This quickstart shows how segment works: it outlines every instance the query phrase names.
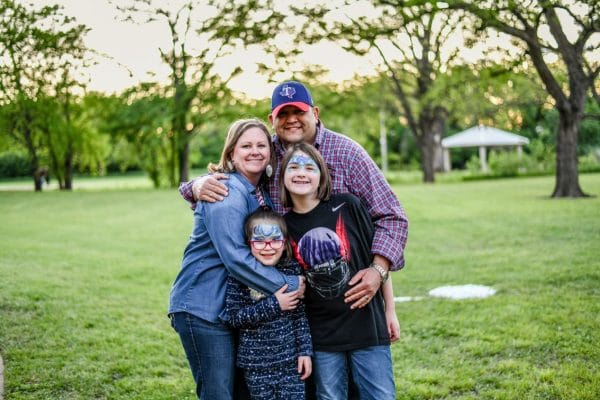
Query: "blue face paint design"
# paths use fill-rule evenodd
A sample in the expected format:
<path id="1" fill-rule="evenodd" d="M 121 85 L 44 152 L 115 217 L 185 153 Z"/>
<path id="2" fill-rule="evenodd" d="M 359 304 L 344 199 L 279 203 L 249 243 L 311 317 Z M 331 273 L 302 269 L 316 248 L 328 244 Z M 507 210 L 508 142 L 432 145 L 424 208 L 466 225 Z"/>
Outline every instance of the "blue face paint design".
<path id="1" fill-rule="evenodd" d="M 291 172 L 296 170 L 303 169 L 308 172 L 320 174 L 320 170 L 317 163 L 313 159 L 309 157 L 304 154 L 294 154 L 290 160 L 287 166 L 286 170 Z"/>
<path id="2" fill-rule="evenodd" d="M 279 240 L 284 240 L 283 234 L 278 224 L 266 223 L 262 223 L 254 226 L 252 230 L 252 235 L 250 240 L 253 241 Z"/>

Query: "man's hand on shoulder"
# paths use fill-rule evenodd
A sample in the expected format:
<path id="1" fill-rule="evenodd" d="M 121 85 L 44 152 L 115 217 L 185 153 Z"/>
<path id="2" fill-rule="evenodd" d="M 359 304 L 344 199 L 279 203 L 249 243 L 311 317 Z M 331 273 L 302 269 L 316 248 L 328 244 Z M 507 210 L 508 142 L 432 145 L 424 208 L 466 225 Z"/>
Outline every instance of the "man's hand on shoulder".
<path id="1" fill-rule="evenodd" d="M 228 175 L 219 172 L 203 176 L 194 180 L 192 186 L 192 192 L 195 201 L 205 201 L 213 203 L 218 201 L 222 201 L 228 194 L 228 188 L 219 180 L 228 179 Z"/>

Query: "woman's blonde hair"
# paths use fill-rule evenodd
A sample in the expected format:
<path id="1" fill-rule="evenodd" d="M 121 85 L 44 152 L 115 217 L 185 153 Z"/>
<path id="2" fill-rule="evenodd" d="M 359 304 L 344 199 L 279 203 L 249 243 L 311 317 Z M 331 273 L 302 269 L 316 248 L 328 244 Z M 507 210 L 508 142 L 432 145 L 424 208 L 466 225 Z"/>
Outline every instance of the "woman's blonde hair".
<path id="1" fill-rule="evenodd" d="M 317 199 L 325 201 L 330 199 L 332 188 L 331 180 L 328 167 L 322 156 L 314 146 L 303 142 L 299 142 L 288 147 L 282 161 L 278 182 L 281 204 L 285 207 L 292 207 L 293 205 L 290 194 L 284 184 L 284 178 L 286 169 L 295 152 L 300 151 L 306 154 L 316 162 L 321 173 L 317 193 Z"/>
<path id="2" fill-rule="evenodd" d="M 252 118 L 248 119 L 240 119 L 231 124 L 227 134 L 221 156 L 218 164 L 210 163 L 208 166 L 208 173 L 222 172 L 229 173 L 235 171 L 235 167 L 230 163 L 231 155 L 239 139 L 248 129 L 255 128 L 261 129 L 264 133 L 270 147 L 270 159 L 269 163 L 273 169 L 275 165 L 275 153 L 274 148 L 268 128 L 266 124 L 257 118 Z M 263 174 L 263 178 L 265 178 L 265 174 Z"/>

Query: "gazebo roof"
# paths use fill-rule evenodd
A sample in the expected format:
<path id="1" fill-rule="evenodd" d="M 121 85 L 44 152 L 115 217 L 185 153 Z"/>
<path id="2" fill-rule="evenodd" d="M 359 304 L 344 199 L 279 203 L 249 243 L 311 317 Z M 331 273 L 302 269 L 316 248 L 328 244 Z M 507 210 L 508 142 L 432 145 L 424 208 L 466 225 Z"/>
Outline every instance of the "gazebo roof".
<path id="1" fill-rule="evenodd" d="M 481 125 L 479 125 L 468 129 L 451 136 L 447 137 L 442 140 L 442 147 L 445 148 L 468 147 L 480 147 L 503 146 L 518 146 L 530 143 L 528 139 L 522 136 L 511 133 L 498 129 Z"/>

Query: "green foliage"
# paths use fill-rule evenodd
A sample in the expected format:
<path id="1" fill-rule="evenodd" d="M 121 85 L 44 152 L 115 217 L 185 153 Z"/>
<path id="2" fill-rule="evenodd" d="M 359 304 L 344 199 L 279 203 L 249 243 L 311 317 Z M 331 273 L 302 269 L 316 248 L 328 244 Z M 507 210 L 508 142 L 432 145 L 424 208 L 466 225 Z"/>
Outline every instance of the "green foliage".
<path id="1" fill-rule="evenodd" d="M 465 165 L 470 174 L 464 178 L 469 179 L 474 179 L 525 176 L 545 174 L 550 174 L 554 172 L 554 155 L 550 152 L 539 142 L 533 142 L 533 154 L 524 153 L 520 154 L 516 151 L 512 149 L 490 151 L 488 157 L 488 167 L 489 171 L 485 173 L 481 171 L 480 161 L 478 156 L 472 155 Z"/>
<path id="2" fill-rule="evenodd" d="M 361 144 L 370 154 L 379 155 L 379 124 L 378 115 L 380 110 L 390 99 L 382 96 L 382 81 L 373 79 L 369 80 L 356 77 L 355 81 L 344 86 L 332 84 L 322 84 L 311 86 L 313 97 L 320 111 L 319 115 L 326 127 L 331 130 L 345 134 Z"/>
<path id="3" fill-rule="evenodd" d="M 580 172 L 600 172 L 600 148 L 596 148 L 585 156 L 580 156 L 578 159 L 578 167 Z"/>
<path id="4" fill-rule="evenodd" d="M 586 115 L 596 118 L 584 118 L 579 134 L 578 147 L 578 154 L 582 155 L 594 150 L 595 149 L 600 148 L 600 103 L 590 96 L 586 102 L 585 109 Z"/>
<path id="5" fill-rule="evenodd" d="M 236 50 L 252 45 L 268 47 L 276 53 L 275 37 L 281 30 L 282 14 L 274 10 L 271 2 L 241 1 L 234 2 L 195 1 L 187 0 L 182 2 L 166 4 L 162 1 L 144 0 L 112 1 L 121 12 L 124 20 L 145 23 L 159 23 L 168 30 L 170 46 L 159 49 L 162 60 L 170 71 L 170 82 L 166 88 L 160 88 L 166 107 L 162 110 L 163 124 L 154 127 L 166 129 L 164 140 L 151 140 L 154 149 L 144 149 L 145 157 L 161 157 L 160 165 L 164 172 L 154 170 L 150 163 L 142 160 L 141 164 L 158 184 L 165 183 L 172 187 L 177 186 L 179 182 L 188 179 L 191 142 L 195 138 L 232 97 L 227 82 L 241 72 L 241 68 L 236 66 L 225 72 L 218 64 Z M 156 94 L 157 85 L 141 85 L 137 93 L 150 97 Z M 258 19 L 260 23 L 247 23 Z"/>
<path id="6" fill-rule="evenodd" d="M 173 159 L 174 148 L 169 145 L 169 135 L 172 135 L 168 109 L 170 101 L 157 91 L 161 88 L 154 85 L 143 85 L 139 88 L 134 88 L 125 92 L 121 95 L 110 98 L 108 102 L 101 105 L 104 118 L 101 129 L 111 135 L 111 146 L 118 150 L 110 160 L 124 170 L 133 165 L 139 165 L 148 175 L 157 187 L 167 183 L 169 174 L 173 169 L 169 161 Z M 146 95 L 147 90 L 152 94 Z"/>
<path id="7" fill-rule="evenodd" d="M 480 173 L 481 169 L 481 165 L 480 160 L 476 155 L 472 155 L 468 160 L 466 164 L 466 170 L 473 174 L 477 174 Z"/>
<path id="8" fill-rule="evenodd" d="M 575 200 L 551 200 L 546 197 L 553 186 L 553 177 L 545 177 L 460 183 L 394 185 L 411 222 L 405 269 L 391 274 L 396 296 L 423 296 L 421 300 L 396 304 L 402 331 L 401 340 L 391 346 L 398 400 L 437 399 L 571 399 L 594 400 L 600 397 L 599 298 L 600 262 L 597 245 L 600 238 L 600 197 Z M 113 399 L 195 399 L 193 382 L 182 347 L 166 316 L 170 286 L 180 267 L 181 254 L 190 234 L 192 214 L 175 190 L 149 190 L 147 184 L 123 190 L 105 187 L 70 193 L 50 191 L 38 196 L 27 192 L 3 192 L 0 196 L 0 241 L 3 245 L 0 260 L 0 349 L 4 362 L 6 399 Z M 472 283 L 495 287 L 497 294 L 486 299 L 458 300 L 435 299 L 426 294 L 435 287 Z M 600 194 L 600 174 L 582 174 L 581 183 L 590 193 Z M 96 178 L 89 181 L 104 182 L 109 178 Z"/>
<path id="9" fill-rule="evenodd" d="M 527 136 L 531 142 L 524 150 L 533 160 L 535 172 L 555 169 L 556 138 L 560 115 L 548 102 L 548 93 L 523 53 L 511 61 L 485 62 L 463 65 L 457 53 L 441 54 L 438 47 L 452 30 L 466 22 L 464 14 L 422 6 L 424 2 L 411 2 L 400 5 L 376 1 L 371 4 L 377 12 L 363 15 L 350 12 L 339 20 L 340 10 L 352 11 L 353 5 L 327 4 L 301 9 L 291 8 L 297 15 L 277 4 L 242 1 L 233 3 L 179 1 L 177 11 L 158 1 L 137 0 L 114 2 L 128 21 L 162 23 L 170 31 L 173 47 L 160 50 L 164 61 L 172 71 L 172 82 L 166 87 L 154 83 L 140 84 L 119 96 L 87 95 L 80 98 L 73 95 L 78 86 L 70 74 L 85 61 L 83 39 L 88 29 L 65 15 L 60 7 L 39 7 L 9 0 L 0 0 L 2 6 L 0 44 L 1 77 L 0 84 L 0 150 L 29 151 L 29 160 L 39 166 L 51 165 L 57 177 L 67 176 L 64 165 L 71 162 L 75 171 L 102 174 L 107 171 L 145 170 L 157 186 L 173 185 L 185 145 L 190 145 L 190 167 L 201 169 L 219 157 L 223 138 L 230 123 L 237 118 L 255 116 L 265 119 L 269 111 L 268 100 L 255 101 L 236 97 L 224 85 L 238 70 L 232 67 L 232 76 L 221 78 L 215 75 L 213 54 L 225 57 L 249 44 L 257 44 L 282 55 L 269 69 L 271 73 L 282 65 L 286 77 L 296 77 L 310 84 L 326 127 L 349 136 L 361 144 L 379 164 L 382 157 L 379 139 L 381 112 L 388 142 L 390 168 L 409 170 L 420 167 L 422 157 L 407 116 L 435 106 L 442 106 L 448 110 L 447 135 L 482 122 Z M 289 33 L 306 23 L 312 29 L 302 29 L 301 40 L 331 39 L 351 51 L 362 53 L 370 48 L 383 51 L 387 73 L 370 79 L 357 77 L 340 84 L 327 83 L 324 67 L 297 65 L 291 57 L 301 49 L 284 49 L 279 38 L 283 32 Z M 582 123 L 577 154 L 582 157 L 600 144 L 600 121 L 587 117 Z M 561 87 L 568 87 L 568 77 L 563 64 L 547 65 Z M 471 150 L 452 151 L 452 166 L 478 165 L 469 161 Z M 589 115 L 599 115 L 599 105 L 589 94 L 584 111 Z M 474 45 L 487 33 L 470 32 L 470 44 Z M 197 38 L 201 49 L 191 54 L 190 38 Z M 514 3 L 505 10 L 506 15 L 525 5 Z M 381 40 L 396 44 L 396 53 L 383 46 Z M 491 4 L 487 19 L 500 16 Z M 505 160 L 497 168 L 504 170 L 515 167 Z M 262 23 L 249 25 L 242 22 L 257 17 Z M 6 55 L 18 49 L 14 64 Z M 209 3 L 215 13 L 202 15 Z M 399 90 L 404 92 L 407 108 L 403 106 Z M 337 6 L 337 16 L 327 10 Z M 540 10 L 533 7 L 527 18 Z M 430 17 L 437 22 L 423 25 Z M 63 63 L 67 58 L 75 64 Z"/>
<path id="10" fill-rule="evenodd" d="M 260 100 L 261 101 L 237 97 L 232 94 L 223 97 L 220 104 L 213 109 L 209 114 L 198 117 L 207 119 L 197 130 L 190 143 L 190 158 L 192 167 L 205 171 L 208 164 L 212 162 L 217 162 L 220 157 L 228 130 L 230 126 L 235 120 L 249 118 L 257 118 L 269 126 L 267 117 L 270 112 L 270 99 Z"/>
<path id="11" fill-rule="evenodd" d="M 501 127 L 509 131 L 522 131 L 525 122 L 534 123 L 538 121 L 524 121 L 532 112 L 535 118 L 540 114 L 546 100 L 547 94 L 534 70 L 528 69 L 521 71 L 512 71 L 502 64 L 482 63 L 455 67 L 446 74 L 440 76 L 436 82 L 432 96 L 443 100 L 451 115 L 450 123 L 463 129 L 475 125 L 482 124 Z"/>
<path id="12" fill-rule="evenodd" d="M 86 136 L 77 133 L 83 126 L 70 118 L 75 118 L 73 89 L 82 85 L 73 77 L 75 69 L 85 67 L 88 53 L 84 43 L 84 37 L 88 30 L 86 26 L 76 24 L 74 19 L 63 14 L 62 8 L 58 5 L 37 7 L 33 4 L 25 4 L 11 0 L 0 0 L 0 59 L 2 63 L 0 70 L 0 107 L 3 107 L 0 126 L 16 142 L 27 151 L 31 162 L 30 171 L 35 174 L 42 165 L 50 165 L 62 188 L 70 189 L 76 154 L 81 165 L 88 165 L 93 158 L 81 152 L 84 148 L 90 150 L 84 141 Z M 35 178 L 35 190 L 42 190 Z"/>
<path id="13" fill-rule="evenodd" d="M 535 168 L 539 171 L 554 171 L 555 166 L 556 162 L 556 151 L 554 146 L 550 145 L 545 145 L 542 139 L 532 139 L 526 147 L 527 153 L 532 160 L 535 165 Z"/>
<path id="14" fill-rule="evenodd" d="M 131 170 L 136 170 L 141 169 L 140 161 L 134 145 L 121 136 L 113 139 L 111 143 L 111 151 L 107 160 L 107 172 L 114 172 L 118 171 L 122 173 Z"/>
<path id="15" fill-rule="evenodd" d="M 527 62 L 532 62 L 549 96 L 554 100 L 554 107 L 561 111 L 559 115 L 558 136 L 565 138 L 557 142 L 557 158 L 561 160 L 556 173 L 556 186 L 552 195 L 559 197 L 574 197 L 585 196 L 578 183 L 577 171 L 574 167 L 577 163 L 577 154 L 570 149 L 572 143 L 576 144 L 582 119 L 581 106 L 589 96 L 598 74 L 598 59 L 594 57 L 599 46 L 594 34 L 599 31 L 596 22 L 600 17 L 600 9 L 588 1 L 550 2 L 541 0 L 524 2 L 485 2 L 470 0 L 444 1 L 444 9 L 462 10 L 478 19 L 474 28 L 484 39 L 493 30 L 510 36 L 518 45 L 514 47 L 504 47 L 502 53 L 517 66 Z M 438 6 L 438 1 L 426 2 L 434 7 Z M 569 37 L 567 29 L 574 34 Z M 566 8 L 569 12 L 563 13 Z"/>
<path id="16" fill-rule="evenodd" d="M 74 163 L 78 172 L 88 172 L 93 175 L 105 173 L 106 167 L 106 161 L 110 153 L 110 136 L 101 130 L 101 121 L 99 117 L 96 113 L 98 99 L 93 95 L 88 94 L 72 105 L 70 129 L 72 134 L 71 145 L 74 151 Z"/>
<path id="17" fill-rule="evenodd" d="M 192 167 L 200 170 L 205 171 L 209 163 L 215 163 L 219 161 L 227 131 L 227 126 L 219 124 L 220 125 L 205 128 L 191 141 L 191 155 L 190 155 Z"/>
<path id="18" fill-rule="evenodd" d="M 516 151 L 492 151 L 489 155 L 489 168 L 495 176 L 506 177 L 516 176 L 520 173 L 524 173 L 532 170 L 532 163 L 529 157 L 524 154 L 519 155 Z"/>
<path id="19" fill-rule="evenodd" d="M 72 179 L 73 172 L 88 172 L 92 174 L 104 174 L 106 160 L 109 152 L 109 137 L 98 130 L 98 119 L 94 112 L 94 103 L 90 104 L 89 96 L 81 98 L 69 95 L 66 99 L 44 97 L 37 100 L 41 105 L 42 110 L 37 114 L 40 119 L 39 128 L 43 135 L 44 141 L 48 149 L 49 164 L 53 173 L 57 178 L 62 187 Z"/>
<path id="20" fill-rule="evenodd" d="M 26 154 L 12 151 L 0 153 L 0 178 L 31 176 L 30 166 L 30 160 Z"/>
<path id="21" fill-rule="evenodd" d="M 482 173 L 479 158 L 474 155 L 467 161 L 466 168 L 470 175 L 463 177 L 468 180 L 474 179 L 539 175 L 545 175 L 554 173 L 555 163 L 555 155 L 549 148 L 545 146 L 538 140 L 530 143 L 529 148 L 530 152 L 519 155 L 516 151 L 491 151 L 489 155 L 488 165 L 489 169 L 489 173 Z M 600 148 L 595 148 L 590 150 L 587 154 L 583 155 L 578 158 L 578 170 L 585 173 L 596 172 L 600 172 Z"/>

